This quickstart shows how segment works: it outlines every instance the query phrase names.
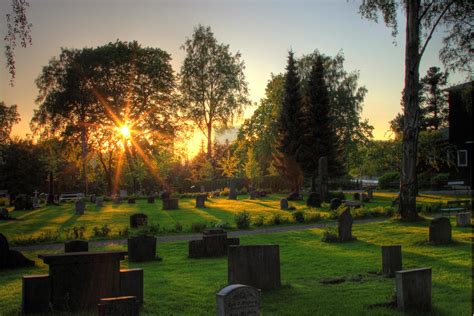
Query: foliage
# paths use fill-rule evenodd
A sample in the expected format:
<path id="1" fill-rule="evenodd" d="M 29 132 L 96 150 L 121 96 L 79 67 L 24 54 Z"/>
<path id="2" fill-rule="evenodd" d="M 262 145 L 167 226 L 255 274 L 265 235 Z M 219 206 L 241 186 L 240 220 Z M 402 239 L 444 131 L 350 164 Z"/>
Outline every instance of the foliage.
<path id="1" fill-rule="evenodd" d="M 18 237 L 11 240 L 10 241 L 12 245 L 21 246 L 32 245 L 46 243 L 53 243 L 59 240 L 61 240 L 61 236 L 59 232 L 57 231 L 56 231 L 47 230 L 42 232 L 37 235 L 21 235 Z"/>
<path id="2" fill-rule="evenodd" d="M 293 220 L 297 223 L 303 223 L 305 220 L 305 213 L 302 211 L 296 211 L 292 213 Z"/>
<path id="3" fill-rule="evenodd" d="M 312 223 L 319 222 L 322 218 L 322 216 L 320 212 L 314 211 L 309 210 L 309 211 L 304 212 L 304 221 L 308 223 Z"/>
<path id="4" fill-rule="evenodd" d="M 232 178 L 233 177 L 237 174 L 238 170 L 239 161 L 235 155 L 231 154 L 230 150 L 227 150 L 227 155 L 222 157 L 218 162 L 218 168 L 221 170 L 221 174 L 226 177 Z"/>
<path id="5" fill-rule="evenodd" d="M 387 172 L 378 178 L 378 184 L 381 189 L 384 189 L 393 188 L 395 182 L 397 186 L 400 180 L 400 176 L 399 172 Z"/>
<path id="6" fill-rule="evenodd" d="M 182 232 L 183 228 L 183 226 L 180 222 L 176 222 L 174 227 L 174 231 L 177 233 L 178 233 Z"/>
<path id="7" fill-rule="evenodd" d="M 107 224 L 102 225 L 104 226 L 98 227 L 94 226 L 92 230 L 92 236 L 95 237 L 108 237 L 111 231 L 111 230 Z"/>
<path id="8" fill-rule="evenodd" d="M 17 109 L 17 105 L 8 106 L 2 101 L 0 101 L 0 144 L 4 144 L 10 139 L 10 135 L 12 128 L 12 126 L 20 121 L 20 118 Z"/>
<path id="9" fill-rule="evenodd" d="M 191 225 L 191 231 L 197 233 L 199 233 L 203 232 L 206 228 L 207 227 L 206 223 L 200 222 L 193 222 Z"/>
<path id="10" fill-rule="evenodd" d="M 260 227 L 264 225 L 265 223 L 265 216 L 262 214 L 261 214 L 257 216 L 252 219 L 252 224 L 257 227 Z"/>
<path id="11" fill-rule="evenodd" d="M 247 153 L 247 160 L 244 167 L 245 176 L 249 179 L 253 186 L 255 186 L 255 182 L 257 178 L 261 176 L 261 170 L 259 165 L 254 154 L 254 152 L 253 148 L 249 148 L 248 152 Z"/>
<path id="12" fill-rule="evenodd" d="M 64 230 L 67 239 L 84 239 L 85 235 L 86 229 L 85 225 L 80 225 L 78 226 L 73 226 L 69 228 L 69 227 L 65 229 Z"/>
<path id="13" fill-rule="evenodd" d="M 337 242 L 339 241 L 337 229 L 334 227 L 326 227 L 324 231 L 323 230 L 323 235 L 321 239 L 321 241 L 326 242 Z"/>
<path id="14" fill-rule="evenodd" d="M 437 174 L 431 178 L 431 182 L 432 186 L 438 189 L 442 189 L 445 185 L 446 186 L 449 179 L 449 173 L 440 173 L 438 174 Z"/>
<path id="15" fill-rule="evenodd" d="M 199 25 L 194 30 L 192 37 L 187 39 L 182 47 L 186 54 L 179 76 L 180 80 L 179 89 L 181 93 L 182 110 L 187 118 L 195 123 L 204 134 L 208 141 L 207 151 L 208 159 L 212 159 L 212 136 L 213 128 L 217 126 L 227 126 L 235 117 L 241 114 L 245 105 L 249 102 L 247 98 L 248 92 L 244 72 L 245 67 L 239 52 L 234 55 L 229 52 L 229 46 L 217 42 L 210 28 Z"/>
<path id="16" fill-rule="evenodd" d="M 246 211 L 242 211 L 244 212 L 240 212 L 235 215 L 235 222 L 238 229 L 248 229 L 250 226 L 251 219 L 250 217 L 250 213 Z"/>
<path id="17" fill-rule="evenodd" d="M 273 213 L 270 219 L 270 223 L 275 224 L 273 225 L 278 225 L 285 224 L 289 223 L 289 219 L 286 217 L 285 217 L 279 213 Z"/>

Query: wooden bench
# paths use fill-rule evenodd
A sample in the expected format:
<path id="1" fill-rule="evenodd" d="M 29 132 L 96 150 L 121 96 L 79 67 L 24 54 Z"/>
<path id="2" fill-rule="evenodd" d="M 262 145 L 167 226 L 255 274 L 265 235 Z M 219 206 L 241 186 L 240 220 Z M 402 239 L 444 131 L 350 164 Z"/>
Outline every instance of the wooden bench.
<path id="1" fill-rule="evenodd" d="M 470 208 L 470 201 L 468 200 L 452 200 L 447 202 L 446 208 L 442 208 L 441 211 L 443 217 L 446 213 L 450 218 L 452 212 L 456 213 L 468 211 Z"/>
<path id="2" fill-rule="evenodd" d="M 64 193 L 66 194 L 61 194 L 59 198 L 59 202 L 64 201 L 74 201 L 79 199 L 84 198 L 84 194 L 82 193 Z"/>

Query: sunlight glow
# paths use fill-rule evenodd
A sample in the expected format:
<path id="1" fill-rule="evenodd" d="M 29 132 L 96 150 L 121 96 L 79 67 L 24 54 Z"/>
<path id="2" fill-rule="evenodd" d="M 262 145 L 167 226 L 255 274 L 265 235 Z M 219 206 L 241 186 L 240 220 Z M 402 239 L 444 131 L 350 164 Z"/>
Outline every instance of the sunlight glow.
<path id="1" fill-rule="evenodd" d="M 130 130 L 128 126 L 127 125 L 123 125 L 120 130 L 121 133 L 123 137 L 128 138 L 130 137 Z"/>

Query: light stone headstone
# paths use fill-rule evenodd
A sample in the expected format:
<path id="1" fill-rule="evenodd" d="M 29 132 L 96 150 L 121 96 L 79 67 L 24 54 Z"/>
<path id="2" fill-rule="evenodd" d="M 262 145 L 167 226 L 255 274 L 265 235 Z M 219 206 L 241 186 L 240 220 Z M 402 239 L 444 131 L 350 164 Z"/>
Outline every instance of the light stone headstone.
<path id="1" fill-rule="evenodd" d="M 75 202 L 75 213 L 76 215 L 80 215 L 84 214 L 85 208 L 86 208 L 86 204 L 84 200 L 82 199 L 80 199 Z"/>
<path id="2" fill-rule="evenodd" d="M 97 207 L 102 207 L 104 202 L 104 198 L 102 197 L 97 197 L 95 203 Z"/>
<path id="3" fill-rule="evenodd" d="M 469 227 L 471 224 L 471 213 L 469 212 L 463 212 L 461 213 L 457 213 L 456 216 L 456 225 L 459 227 Z"/>
<path id="4" fill-rule="evenodd" d="M 288 204 L 288 200 L 284 198 L 280 200 L 280 209 L 283 210 L 288 210 L 289 205 Z"/>
<path id="5" fill-rule="evenodd" d="M 127 197 L 128 193 L 127 195 L 127 190 L 123 189 L 121 189 L 119 194 L 122 199 L 126 197 Z"/>
<path id="6" fill-rule="evenodd" d="M 232 284 L 222 289 L 216 294 L 217 310 L 217 316 L 231 316 L 235 315 L 244 316 L 256 316 L 260 315 L 259 306 L 260 308 L 260 293 L 258 289 L 250 286 L 238 284 Z"/>

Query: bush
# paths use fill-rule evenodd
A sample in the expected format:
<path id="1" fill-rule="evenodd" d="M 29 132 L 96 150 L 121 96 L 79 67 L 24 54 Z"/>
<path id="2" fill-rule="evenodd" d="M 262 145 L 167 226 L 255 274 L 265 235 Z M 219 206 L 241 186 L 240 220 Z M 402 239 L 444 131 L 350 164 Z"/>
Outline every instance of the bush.
<path id="1" fill-rule="evenodd" d="M 304 215 L 305 219 L 304 217 L 305 222 L 312 223 L 320 221 L 322 218 L 321 213 L 314 211 L 306 211 Z"/>
<path id="2" fill-rule="evenodd" d="M 228 196 L 230 192 L 230 189 L 227 187 L 226 187 L 220 192 L 220 196 Z"/>
<path id="3" fill-rule="evenodd" d="M 431 178 L 431 183 L 432 187 L 438 189 L 442 189 L 447 183 L 449 179 L 449 173 L 441 173 L 437 174 Z"/>
<path id="4" fill-rule="evenodd" d="M 203 232 L 206 228 L 207 227 L 206 223 L 200 222 L 195 222 L 191 224 L 191 231 L 196 232 L 194 233 L 199 233 Z"/>
<path id="5" fill-rule="evenodd" d="M 395 183 L 400 181 L 400 176 L 399 172 L 388 172 L 381 176 L 378 180 L 378 185 L 380 189 L 386 189 L 393 188 Z"/>
<path id="6" fill-rule="evenodd" d="M 321 240 L 324 242 L 336 242 L 339 240 L 338 235 L 337 229 L 334 227 L 325 227 L 327 228 L 323 231 L 323 235 Z"/>
<path id="7" fill-rule="evenodd" d="M 129 235 L 129 230 L 128 226 L 124 226 L 124 227 L 118 230 L 118 236 L 123 237 L 128 237 Z"/>
<path id="8" fill-rule="evenodd" d="M 263 226 L 265 223 L 265 216 L 261 214 L 259 215 L 253 219 L 253 225 L 259 227 Z"/>
<path id="9" fill-rule="evenodd" d="M 302 211 L 296 211 L 292 213 L 293 218 L 296 223 L 303 223 L 305 221 L 304 212 Z"/>
<path id="10" fill-rule="evenodd" d="M 278 225 L 287 223 L 289 222 L 288 218 L 282 216 L 281 214 L 276 213 L 272 215 L 271 222 L 272 223 L 275 225 Z"/>
<path id="11" fill-rule="evenodd" d="M 182 224 L 180 222 L 176 222 L 174 228 L 174 232 L 178 233 L 181 232 L 182 232 L 183 228 Z"/>
<path id="12" fill-rule="evenodd" d="M 59 240 L 60 238 L 60 234 L 56 231 L 48 231 L 50 230 L 42 232 L 38 235 L 32 235 L 25 237 L 21 237 L 11 240 L 11 244 L 19 246 L 46 243 L 54 242 Z"/>
<path id="13" fill-rule="evenodd" d="M 329 201 L 336 198 L 341 200 L 341 201 L 346 199 L 344 193 L 341 191 L 330 191 L 328 195 L 328 201 Z"/>
<path id="14" fill-rule="evenodd" d="M 74 226 L 70 228 L 67 228 L 64 230 L 66 234 L 66 238 L 69 239 L 85 239 L 84 237 L 86 229 L 84 225 L 80 225 L 82 226 Z"/>
<path id="15" fill-rule="evenodd" d="M 232 227 L 228 222 L 223 221 L 219 221 L 219 222 L 213 224 L 213 226 L 214 228 L 229 229 Z"/>
<path id="16" fill-rule="evenodd" d="M 244 211 L 237 214 L 236 213 L 235 219 L 236 225 L 238 229 L 246 229 L 250 227 L 250 214 L 246 211 Z"/>
<path id="17" fill-rule="evenodd" d="M 93 237 L 108 237 L 111 231 L 107 224 L 106 224 L 101 227 L 93 227 Z"/>

